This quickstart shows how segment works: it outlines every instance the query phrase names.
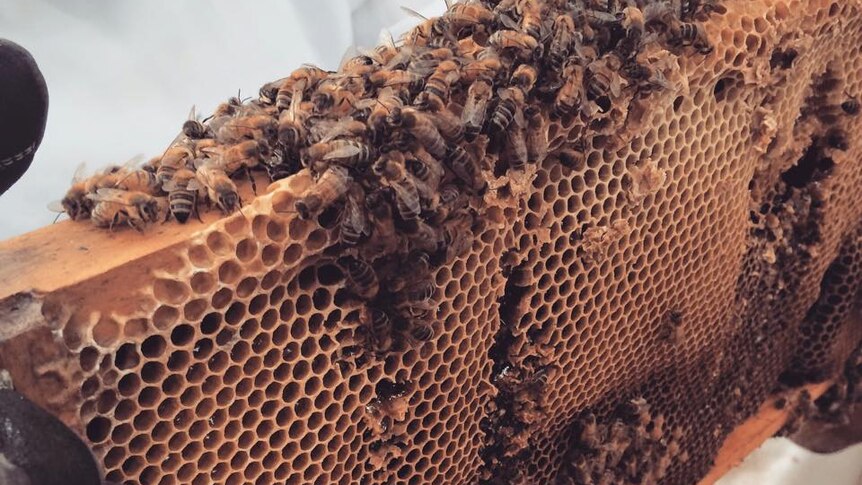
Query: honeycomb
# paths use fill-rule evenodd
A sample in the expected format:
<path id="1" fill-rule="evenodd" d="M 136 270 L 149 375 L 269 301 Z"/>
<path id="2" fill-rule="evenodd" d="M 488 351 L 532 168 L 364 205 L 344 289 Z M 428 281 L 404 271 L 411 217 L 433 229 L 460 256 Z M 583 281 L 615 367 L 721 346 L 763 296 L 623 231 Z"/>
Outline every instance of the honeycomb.
<path id="1" fill-rule="evenodd" d="M 549 124 L 550 155 L 520 172 L 497 166 L 492 146 L 481 163 L 488 188 L 466 250 L 433 270 L 433 337 L 382 353 L 367 349 L 360 328 L 368 309 L 342 294 L 346 276 L 328 251 L 336 242 L 337 230 L 296 215 L 294 205 L 315 183 L 307 169 L 277 182 L 239 212 L 211 224 L 186 241 L 95 279 L 48 295 L 43 310 L 77 360 L 74 370 L 53 373 L 75 393 L 56 397 L 74 410 L 68 422 L 82 433 L 101 462 L 108 481 L 137 484 L 520 483 L 694 483 L 705 474 L 725 434 L 753 413 L 775 387 L 826 378 L 839 371 L 861 338 L 857 319 L 862 172 L 858 117 L 841 113 L 840 106 L 862 90 L 862 13 L 860 3 L 823 0 L 728 0 L 703 26 L 714 47 L 711 53 L 675 55 L 654 44 L 639 55 L 666 66 L 671 87 L 637 99 L 629 94 L 589 127 L 535 102 Z"/>

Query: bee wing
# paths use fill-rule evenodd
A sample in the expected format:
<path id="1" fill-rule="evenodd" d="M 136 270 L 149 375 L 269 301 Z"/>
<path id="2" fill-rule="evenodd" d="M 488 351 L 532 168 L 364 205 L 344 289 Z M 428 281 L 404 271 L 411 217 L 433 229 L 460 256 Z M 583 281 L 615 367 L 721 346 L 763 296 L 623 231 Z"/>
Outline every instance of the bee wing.
<path id="1" fill-rule="evenodd" d="M 86 162 L 81 162 L 76 168 L 72 178 L 74 184 L 75 183 L 80 182 L 86 178 L 85 174 L 86 172 Z"/>
<path id="2" fill-rule="evenodd" d="M 187 117 L 188 120 L 197 120 L 196 110 L 196 106 L 193 104 Z"/>
<path id="3" fill-rule="evenodd" d="M 409 15 L 425 21 L 429 20 L 428 18 L 417 11 L 411 8 L 405 6 L 401 6 L 400 8 Z"/>
<path id="4" fill-rule="evenodd" d="M 389 48 L 394 50 L 398 49 L 395 39 L 391 31 L 387 29 L 382 29 L 379 36 L 379 42 L 385 45 Z"/>
<path id="5" fill-rule="evenodd" d="M 186 186 L 186 190 L 191 191 L 196 191 L 204 189 L 204 187 L 199 180 L 195 179 L 197 178 L 193 178 L 188 181 L 188 182 Z"/>
<path id="6" fill-rule="evenodd" d="M 90 193 L 86 195 L 87 198 L 98 202 L 112 202 L 124 205 L 129 205 L 124 196 L 129 192 L 123 190 L 112 188 L 99 188 L 95 194 Z"/>
<path id="7" fill-rule="evenodd" d="M 172 179 L 169 180 L 162 184 L 162 190 L 166 192 L 170 192 L 178 189 L 176 182 Z"/>
<path id="8" fill-rule="evenodd" d="M 128 171 L 132 171 L 137 169 L 143 162 L 146 156 L 142 153 L 139 153 L 125 162 L 121 166 L 121 170 Z"/>
<path id="9" fill-rule="evenodd" d="M 346 158 L 351 157 L 361 152 L 360 147 L 353 145 L 346 145 L 346 146 L 336 149 L 327 153 L 322 159 L 327 160 L 342 158 Z"/>
<path id="10" fill-rule="evenodd" d="M 338 72 L 343 72 L 344 68 L 348 62 L 359 55 L 361 51 L 354 45 L 349 45 L 345 51 L 339 63 Z"/>
<path id="11" fill-rule="evenodd" d="M 499 21 L 508 29 L 516 31 L 520 31 L 521 27 L 512 17 L 507 14 L 500 13 L 499 16 Z"/>
<path id="12" fill-rule="evenodd" d="M 608 23 L 613 23 L 619 21 L 615 14 L 605 12 L 598 10 L 588 9 L 584 12 L 586 12 L 587 16 L 592 18 L 596 20 Z"/>
<path id="13" fill-rule="evenodd" d="M 522 109 L 517 109 L 514 115 L 513 121 L 515 122 L 518 127 L 524 127 L 525 125 L 525 121 L 523 111 Z"/>
<path id="14" fill-rule="evenodd" d="M 211 158 L 216 158 L 220 157 L 223 152 L 223 147 L 219 146 L 220 147 L 205 147 L 200 150 Z"/>
<path id="15" fill-rule="evenodd" d="M 60 213 L 64 213 L 65 209 L 62 204 L 62 200 L 54 200 L 56 201 L 51 201 L 47 206 L 48 209 L 53 212 Z"/>

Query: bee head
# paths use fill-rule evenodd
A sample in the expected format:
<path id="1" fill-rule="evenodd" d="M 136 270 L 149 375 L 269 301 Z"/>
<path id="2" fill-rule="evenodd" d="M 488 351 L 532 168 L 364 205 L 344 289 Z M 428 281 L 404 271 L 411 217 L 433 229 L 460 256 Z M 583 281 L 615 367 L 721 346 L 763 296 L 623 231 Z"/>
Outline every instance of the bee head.
<path id="1" fill-rule="evenodd" d="M 333 96 L 329 93 L 325 93 L 317 92 L 312 98 L 313 108 L 316 113 L 321 113 L 331 108 L 334 104 L 334 100 Z"/>
<path id="2" fill-rule="evenodd" d="M 229 213 L 233 212 L 239 208 L 239 198 L 237 193 L 233 190 L 224 190 L 219 192 L 218 197 L 218 204 L 224 211 Z"/>
<path id="3" fill-rule="evenodd" d="M 272 104 L 275 100 L 277 96 L 279 86 L 275 83 L 264 84 L 260 89 L 259 92 L 260 101 L 265 104 Z"/>
<path id="4" fill-rule="evenodd" d="M 401 126 L 404 120 L 404 116 L 401 108 L 396 106 L 396 107 L 392 108 L 386 117 L 387 123 L 392 126 Z"/>
<path id="5" fill-rule="evenodd" d="M 318 208 L 321 203 L 320 197 L 315 194 L 310 194 L 305 197 L 296 201 L 294 205 L 297 212 L 302 219 L 309 219 Z"/>
<path id="6" fill-rule="evenodd" d="M 151 223 L 156 221 L 159 217 L 159 208 L 158 201 L 151 197 L 142 195 L 135 201 L 136 207 L 139 213 L 141 220 L 146 223 Z"/>
<path id="7" fill-rule="evenodd" d="M 195 139 L 203 138 L 205 134 L 205 129 L 204 125 L 200 122 L 195 120 L 188 120 L 183 123 L 182 130 L 185 135 L 190 138 Z"/>
<path id="8" fill-rule="evenodd" d="M 86 206 L 90 200 L 83 197 L 83 193 L 81 196 L 68 195 L 62 199 L 61 203 L 67 215 L 73 220 L 85 217 L 87 210 L 86 212 Z"/>

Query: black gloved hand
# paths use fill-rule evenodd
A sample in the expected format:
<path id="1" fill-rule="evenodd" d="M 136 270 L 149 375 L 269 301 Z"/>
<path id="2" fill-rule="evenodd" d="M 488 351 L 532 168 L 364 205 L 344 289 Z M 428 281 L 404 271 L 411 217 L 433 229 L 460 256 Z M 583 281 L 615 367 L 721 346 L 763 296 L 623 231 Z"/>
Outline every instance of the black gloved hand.
<path id="1" fill-rule="evenodd" d="M 19 179 L 29 167 L 35 152 L 41 142 L 45 128 L 48 106 L 48 94 L 45 81 L 35 61 L 28 51 L 16 44 L 4 39 L 0 39 L 0 196 Z"/>
<path id="2" fill-rule="evenodd" d="M 60 421 L 14 391 L 7 389 L 0 389 L 0 485 L 97 485 L 101 483 L 98 471 L 91 454 L 82 441 Z"/>

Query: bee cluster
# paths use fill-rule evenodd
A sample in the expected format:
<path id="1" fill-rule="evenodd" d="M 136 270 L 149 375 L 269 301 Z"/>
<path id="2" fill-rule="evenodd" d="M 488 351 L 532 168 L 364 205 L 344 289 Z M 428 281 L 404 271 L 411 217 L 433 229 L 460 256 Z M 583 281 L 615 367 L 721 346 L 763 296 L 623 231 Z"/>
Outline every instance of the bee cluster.
<path id="1" fill-rule="evenodd" d="M 607 422 L 600 422 L 594 414 L 588 412 L 576 421 L 573 435 L 575 439 L 567 460 L 567 466 L 561 483 L 592 485 L 659 483 L 675 460 L 687 461 L 687 455 L 680 447 L 682 432 L 681 428 L 666 429 L 664 416 L 652 413 L 648 402 L 641 397 L 630 401 L 621 406 Z"/>
<path id="2" fill-rule="evenodd" d="M 125 224 L 140 231 L 163 216 L 183 223 L 198 212 L 201 202 L 228 215 L 242 207 L 234 178 L 248 178 L 256 192 L 252 171 L 265 169 L 273 181 L 308 168 L 316 182 L 294 205 L 300 218 L 315 218 L 323 227 L 338 228 L 337 266 L 345 273 L 350 295 L 368 304 L 352 318 L 363 322 L 364 339 L 378 354 L 390 351 L 396 333 L 416 342 L 433 338 L 430 271 L 466 250 L 481 220 L 478 216 L 491 173 L 502 175 L 541 161 L 554 148 L 562 162 L 584 156 L 586 131 L 616 126 L 626 102 L 668 87 L 667 77 L 640 54 L 648 43 L 674 52 L 689 47 L 702 54 L 712 50 L 698 20 L 724 9 L 714 1 L 477 0 L 451 4 L 441 18 L 426 19 L 402 38 L 346 58 L 336 73 L 306 64 L 287 77 L 262 86 L 258 99 L 245 102 L 236 96 L 217 107 L 214 114 L 202 122 L 192 113 L 166 151 L 141 167 L 113 167 L 87 179 L 76 181 L 62 202 L 62 210 L 75 220 L 90 218 L 97 226 L 113 228 Z M 581 141 L 565 148 L 549 141 L 549 119 L 580 125 Z M 498 159 L 495 167 L 483 166 L 487 154 Z M 407 321 L 413 322 L 409 330 L 393 332 Z"/>

